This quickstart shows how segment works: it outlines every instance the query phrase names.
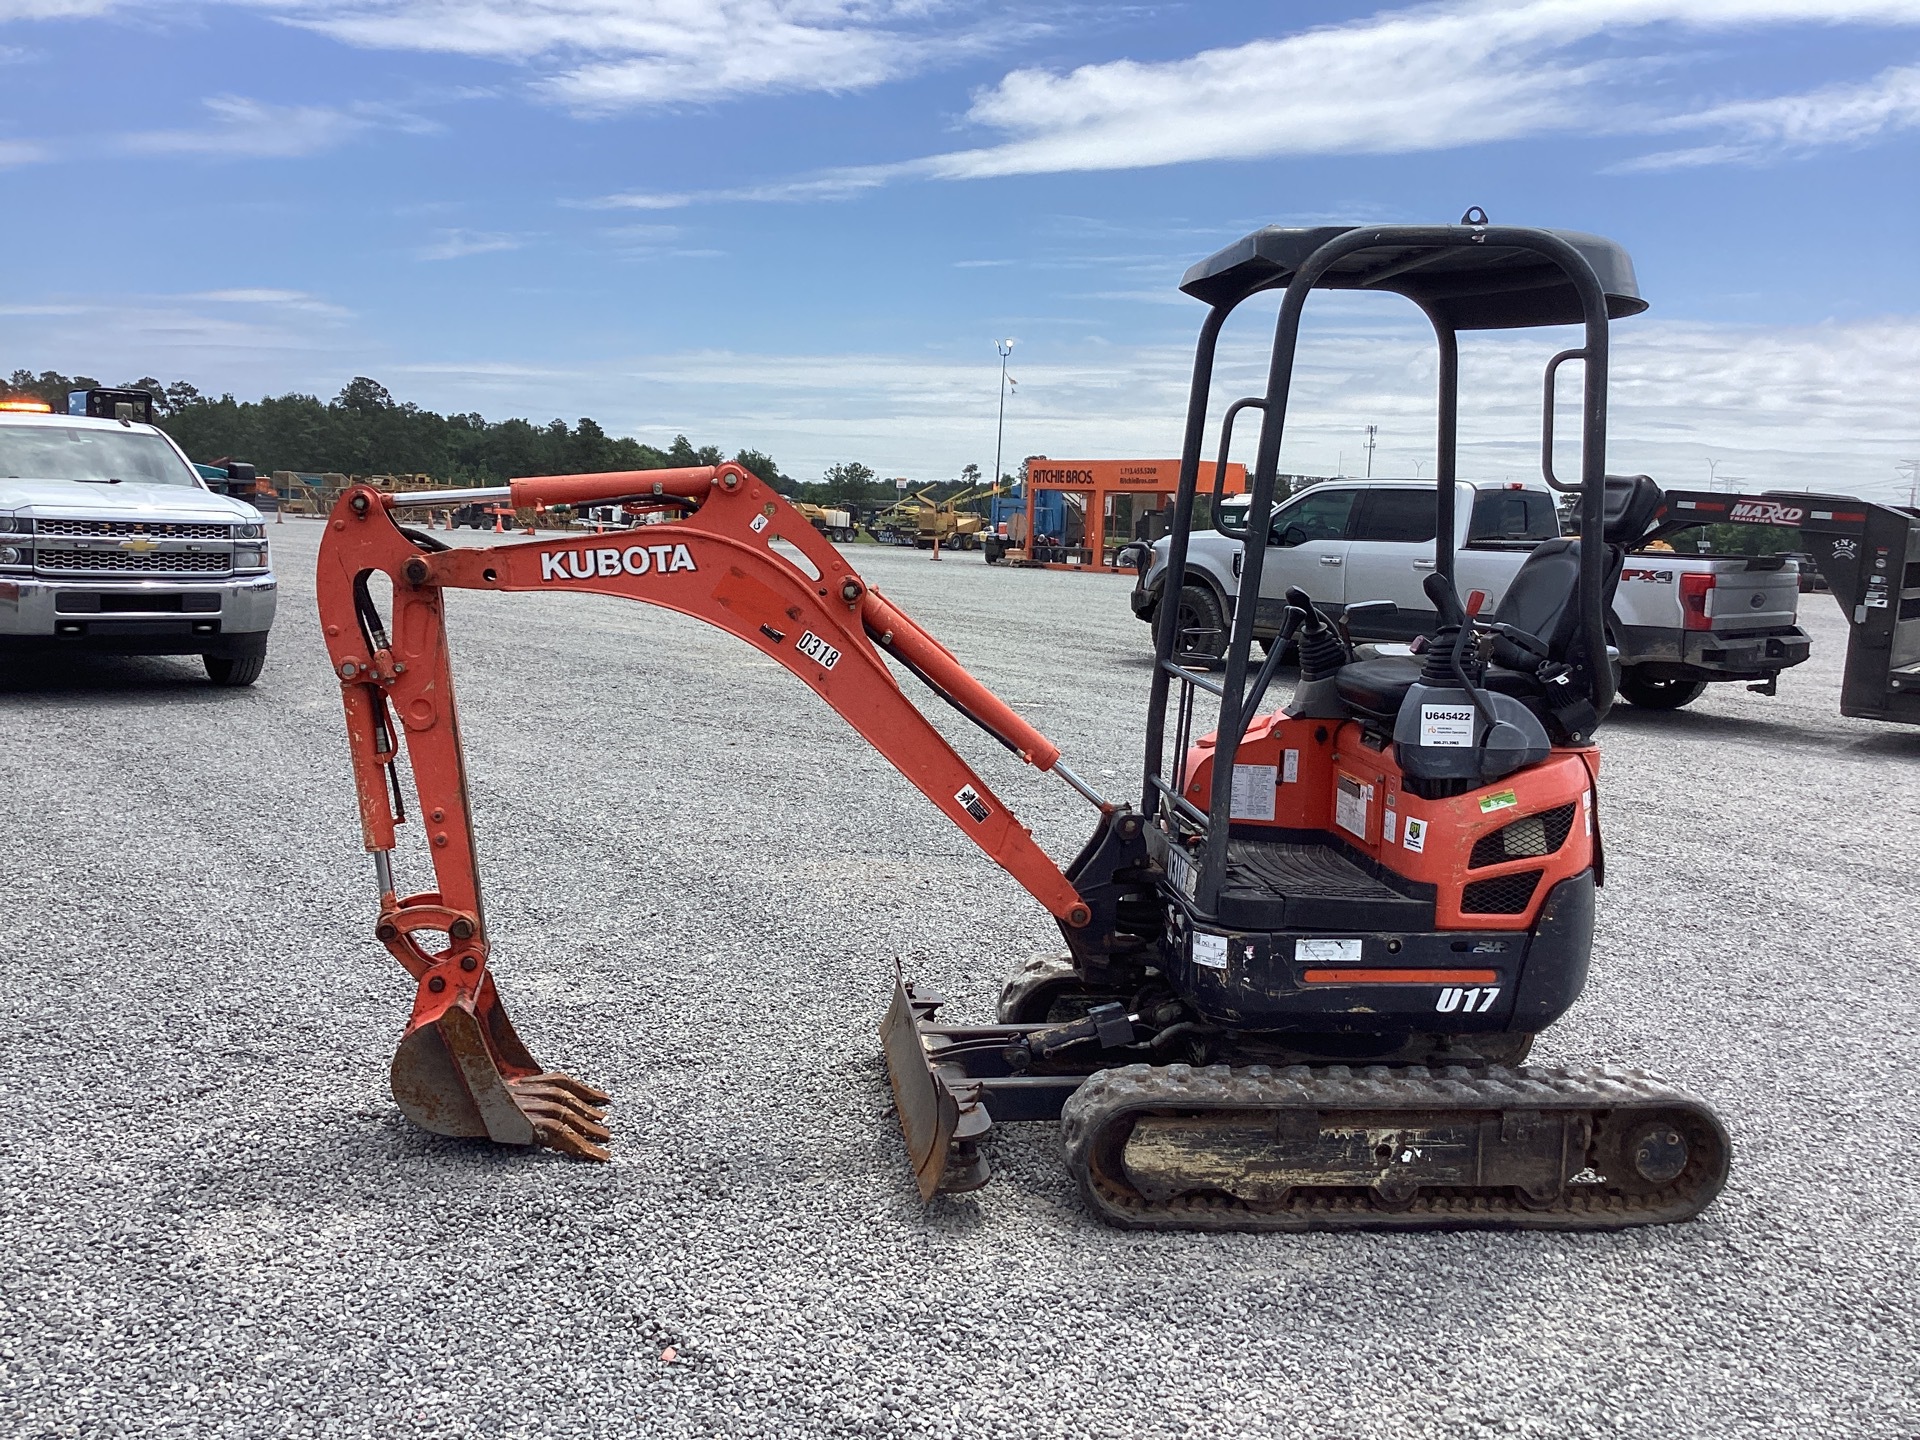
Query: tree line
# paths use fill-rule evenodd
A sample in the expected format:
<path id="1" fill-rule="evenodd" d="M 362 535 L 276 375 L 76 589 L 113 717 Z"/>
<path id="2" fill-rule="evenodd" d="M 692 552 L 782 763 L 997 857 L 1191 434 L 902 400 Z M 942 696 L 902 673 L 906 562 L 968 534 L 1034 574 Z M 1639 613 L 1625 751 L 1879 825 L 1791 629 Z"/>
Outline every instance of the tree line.
<path id="1" fill-rule="evenodd" d="M 700 466 L 732 460 L 788 496 L 821 504 L 872 509 L 898 499 L 897 487 L 857 460 L 834 464 L 818 482 L 800 482 L 784 474 L 770 454 L 743 447 L 729 457 L 716 445 L 696 446 L 683 434 L 665 449 L 628 437 L 611 436 L 589 416 L 572 425 L 556 418 L 543 425 L 520 417 L 491 422 L 478 413 L 441 414 L 398 399 L 373 378 L 356 377 L 329 402 L 301 392 L 241 402 L 228 393 L 216 398 L 181 380 L 166 385 L 149 375 L 116 388 L 143 389 L 154 396 L 156 422 L 192 457 L 206 464 L 228 459 L 249 461 L 264 475 L 275 470 L 315 473 L 423 475 L 458 484 L 498 484 L 519 476 Z M 64 412 L 69 391 L 100 386 L 93 377 L 16 369 L 0 386 L 0 395 L 39 399 Z"/>

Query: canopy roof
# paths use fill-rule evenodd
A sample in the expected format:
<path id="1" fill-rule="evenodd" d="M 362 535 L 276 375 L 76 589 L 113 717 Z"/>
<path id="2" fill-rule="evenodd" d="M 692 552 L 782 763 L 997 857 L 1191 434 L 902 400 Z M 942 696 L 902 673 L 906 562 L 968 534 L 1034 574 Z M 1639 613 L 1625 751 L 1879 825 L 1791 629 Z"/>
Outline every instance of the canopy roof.
<path id="1" fill-rule="evenodd" d="M 1379 237 L 1377 242 L 1337 261 L 1314 288 L 1381 290 L 1405 295 L 1440 322 L 1460 331 L 1582 323 L 1584 316 L 1575 288 L 1555 262 L 1540 253 L 1496 242 L 1503 229 L 1463 226 L 1451 227 L 1379 226 L 1269 227 L 1258 230 L 1193 266 L 1182 279 L 1181 291 L 1212 305 L 1231 304 L 1255 292 L 1284 286 L 1304 262 L 1326 242 L 1360 229 Z M 1572 231 L 1539 231 L 1562 240 L 1581 253 L 1593 269 L 1607 298 L 1608 317 L 1615 320 L 1645 311 L 1630 258 L 1622 246 L 1602 237 Z M 1432 238 L 1441 227 L 1465 236 L 1478 231 L 1488 237 L 1480 243 L 1434 244 Z"/>

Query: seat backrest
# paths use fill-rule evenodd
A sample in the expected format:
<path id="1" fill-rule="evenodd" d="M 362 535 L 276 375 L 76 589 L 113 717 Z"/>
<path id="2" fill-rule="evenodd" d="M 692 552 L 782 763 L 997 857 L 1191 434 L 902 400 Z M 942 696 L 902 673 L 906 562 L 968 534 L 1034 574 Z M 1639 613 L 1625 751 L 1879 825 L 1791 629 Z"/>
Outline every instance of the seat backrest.
<path id="1" fill-rule="evenodd" d="M 1566 537 L 1544 542 L 1531 552 L 1509 586 L 1493 618 L 1539 638 L 1548 648 L 1550 659 L 1566 662 L 1579 632 L 1578 587 L 1582 541 Z M 1665 495 L 1650 476 L 1606 477 L 1603 538 L 1608 550 L 1603 565 L 1602 605 L 1610 611 L 1627 549 L 1647 533 Z M 1538 661 L 1505 639 L 1495 641 L 1494 660 L 1510 668 L 1531 670 Z"/>
<path id="2" fill-rule="evenodd" d="M 1530 553 L 1510 583 L 1492 619 L 1537 637 L 1546 645 L 1551 659 L 1564 661 L 1578 629 L 1579 610 L 1577 603 L 1580 568 L 1580 542 L 1576 539 L 1560 538 L 1543 542 Z M 1529 658 L 1525 650 L 1501 638 L 1495 641 L 1494 660 L 1510 668 L 1531 670 L 1538 660 Z M 1617 563 L 1611 567 L 1615 580 L 1620 567 Z"/>

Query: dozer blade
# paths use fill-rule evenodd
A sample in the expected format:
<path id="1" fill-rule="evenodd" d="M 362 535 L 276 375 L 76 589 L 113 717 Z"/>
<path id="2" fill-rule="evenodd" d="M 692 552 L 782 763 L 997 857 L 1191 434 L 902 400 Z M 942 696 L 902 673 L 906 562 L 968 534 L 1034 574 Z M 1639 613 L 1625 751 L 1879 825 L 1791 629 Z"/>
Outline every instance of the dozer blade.
<path id="1" fill-rule="evenodd" d="M 548 1147 L 585 1160 L 608 1161 L 604 1146 L 610 1139 L 602 1108 L 610 1103 L 610 1096 L 565 1074 L 543 1071 L 518 1038 L 489 976 L 473 998 L 460 998 L 415 1019 L 402 1040 L 391 1067 L 391 1089 L 397 1103 L 411 1121 L 432 1133 L 457 1137 L 485 1137 L 502 1144 Z"/>
<path id="2" fill-rule="evenodd" d="M 920 1009 L 931 1013 L 941 1002 L 917 996 L 897 975 L 895 995 L 880 1031 L 899 1119 L 922 1200 L 930 1201 L 936 1193 L 974 1190 L 988 1183 L 987 1163 L 978 1153 L 976 1142 L 990 1127 L 991 1119 L 973 1095 L 963 1104 L 927 1053 L 919 1032 Z"/>

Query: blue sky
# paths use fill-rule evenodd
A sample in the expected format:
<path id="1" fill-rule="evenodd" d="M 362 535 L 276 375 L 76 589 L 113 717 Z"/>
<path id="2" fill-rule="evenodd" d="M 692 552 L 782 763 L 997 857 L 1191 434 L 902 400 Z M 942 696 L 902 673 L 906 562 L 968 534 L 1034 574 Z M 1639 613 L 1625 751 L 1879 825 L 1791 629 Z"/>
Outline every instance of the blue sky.
<path id="1" fill-rule="evenodd" d="M 0 365 L 186 378 L 212 392 L 333 391 L 360 372 L 433 409 L 595 417 L 619 432 L 765 449 L 801 479 L 842 458 L 926 480 L 992 461 L 997 337 L 1016 338 L 1007 452 L 1115 456 L 1174 453 L 1198 308 L 1175 290 L 1184 266 L 1259 224 L 1452 220 L 1473 203 L 1502 221 L 1595 230 L 1629 246 L 1653 310 L 1618 327 L 1613 469 L 1647 469 L 1671 485 L 1722 481 L 1905 494 L 1899 464 L 1920 458 L 1920 0 L 1522 0 L 1501 4 L 963 4 L 926 0 L 364 0 L 330 5 L 291 0 L 0 0 L 0 203 L 10 222 L 0 284 Z M 1364 425 L 1380 425 L 1379 469 L 1431 473 L 1431 366 L 1419 329 L 1389 296 L 1319 305 L 1284 464 L 1313 473 L 1360 467 Z M 1470 340 L 1463 438 L 1469 471 L 1532 474 L 1539 361 L 1564 339 L 1547 333 Z M 1253 389 L 1266 316 L 1230 337 L 1225 386 Z"/>

